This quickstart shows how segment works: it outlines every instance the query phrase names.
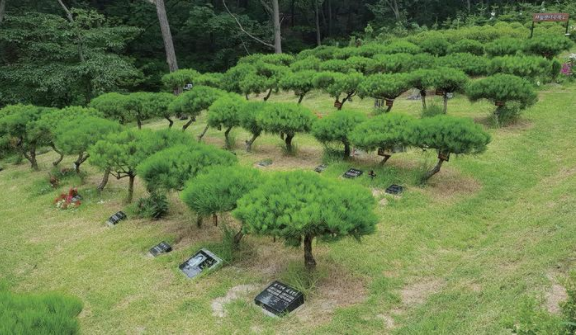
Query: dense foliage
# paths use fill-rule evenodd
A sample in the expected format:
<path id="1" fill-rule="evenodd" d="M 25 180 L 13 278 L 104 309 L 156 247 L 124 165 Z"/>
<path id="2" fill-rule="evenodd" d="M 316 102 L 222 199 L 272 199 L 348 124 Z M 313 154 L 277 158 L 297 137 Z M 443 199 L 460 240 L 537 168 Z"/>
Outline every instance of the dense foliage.
<path id="1" fill-rule="evenodd" d="M 335 142 L 340 142 L 344 147 L 344 158 L 349 157 L 351 152 L 350 148 L 351 144 L 350 135 L 353 130 L 361 123 L 367 120 L 367 117 L 363 113 L 351 111 L 339 110 L 315 122 L 312 128 L 312 133 L 317 140 L 326 145 Z"/>
<path id="2" fill-rule="evenodd" d="M 300 132 L 309 132 L 313 124 L 316 119 L 313 113 L 308 109 L 297 104 L 281 103 L 267 105 L 257 117 L 257 121 L 264 131 L 277 134 L 285 135 L 285 141 L 286 149 L 289 153 L 293 153 L 293 148 L 292 141 L 295 135 Z"/>

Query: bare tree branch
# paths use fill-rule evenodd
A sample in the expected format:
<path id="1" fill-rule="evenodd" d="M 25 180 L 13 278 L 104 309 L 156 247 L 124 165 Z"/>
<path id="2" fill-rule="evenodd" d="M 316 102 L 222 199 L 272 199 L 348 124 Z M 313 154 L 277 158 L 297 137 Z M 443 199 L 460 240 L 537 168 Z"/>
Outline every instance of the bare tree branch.
<path id="1" fill-rule="evenodd" d="M 1 24 L 4 18 L 5 12 L 6 0 L 0 0 L 0 22 Z"/>
<path id="2" fill-rule="evenodd" d="M 270 15 L 272 15 L 273 10 L 270 5 L 271 4 L 269 4 L 264 0 L 260 0 L 260 1 L 262 5 L 268 13 Z"/>
<path id="3" fill-rule="evenodd" d="M 81 33 L 77 30 L 76 29 L 77 45 L 79 58 L 82 64 L 85 60 L 83 52 L 83 41 Z M 73 25 L 75 25 L 75 22 L 73 16 L 71 12 L 66 6 L 63 2 L 62 0 L 57 0 L 65 12 L 69 22 Z M 77 29 L 77 27 L 74 28 Z"/>
<path id="4" fill-rule="evenodd" d="M 67 17 L 70 22 L 70 23 L 74 23 L 74 20 L 71 12 L 70 11 L 62 1 L 63 0 L 57 0 L 58 2 L 65 12 Z"/>
<path id="5" fill-rule="evenodd" d="M 235 15 L 231 12 L 226 4 L 226 0 L 222 0 L 224 7 L 228 13 L 236 22 L 241 31 L 249 37 L 258 42 L 270 48 L 274 49 L 275 47 L 274 45 L 263 40 L 253 35 L 244 29 L 244 28 L 241 23 Z"/>

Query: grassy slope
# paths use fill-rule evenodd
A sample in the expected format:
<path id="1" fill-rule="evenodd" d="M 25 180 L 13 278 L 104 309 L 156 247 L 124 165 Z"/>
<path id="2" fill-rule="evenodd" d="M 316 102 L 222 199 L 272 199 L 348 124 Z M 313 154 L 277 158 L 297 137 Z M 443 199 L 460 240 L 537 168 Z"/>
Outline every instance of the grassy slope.
<path id="1" fill-rule="evenodd" d="M 301 263 L 301 251 L 284 247 L 267 239 L 250 237 L 246 240 L 244 255 L 216 273 L 189 281 L 177 271 L 177 265 L 200 247 L 206 246 L 216 251 L 222 248 L 220 229 L 207 225 L 199 231 L 194 225 L 195 219 L 175 198 L 168 221 L 129 220 L 110 230 L 102 223 L 110 214 L 123 207 L 124 182 L 112 181 L 111 187 L 100 196 L 93 191 L 99 175 L 93 169 L 81 189 L 87 199 L 80 210 L 67 212 L 54 209 L 50 204 L 56 193 L 31 195 L 46 174 L 53 153 L 40 156 L 44 171 L 30 174 L 26 166 L 9 166 L 0 175 L 0 232 L 0 280 L 5 280 L 17 291 L 61 290 L 79 296 L 86 304 L 80 318 L 84 333 L 196 333 L 301 332 L 304 328 L 310 333 L 395 333 L 399 334 L 462 333 L 489 334 L 508 333 L 504 325 L 505 318 L 514 314 L 524 296 L 541 296 L 551 285 L 548 275 L 561 276 L 574 257 L 576 241 L 576 152 L 573 148 L 576 138 L 576 85 L 565 88 L 552 86 L 541 92 L 541 101 L 527 112 L 520 124 L 506 129 L 492 130 L 493 140 L 487 153 L 478 157 L 455 157 L 427 188 L 414 187 L 418 171 L 433 162 L 434 156 L 415 151 L 393 158 L 385 168 L 377 168 L 375 155 L 361 157 L 353 162 L 331 164 L 325 175 L 335 179 L 349 166 L 374 167 L 378 176 L 371 186 L 368 178 L 351 181 L 380 189 L 396 181 L 410 186 L 402 199 L 388 199 L 388 204 L 377 209 L 382 219 L 377 233 L 358 243 L 346 240 L 332 245 L 318 244 L 316 251 L 322 277 L 304 310 L 280 320 L 267 318 L 249 301 L 255 292 L 277 277 L 295 281 L 294 271 Z M 298 157 L 283 157 L 277 135 L 258 139 L 254 154 L 244 154 L 241 143 L 248 136 L 237 129 L 237 153 L 242 163 L 248 165 L 270 157 L 275 163 L 266 170 L 303 168 L 310 169 L 322 161 L 322 147 L 309 136 L 297 136 Z M 211 303 L 216 298 L 225 296 L 229 289 L 242 284 L 256 284 L 247 298 L 235 300 L 226 306 L 227 317 L 213 317 Z M 493 106 L 486 104 L 470 105 L 466 100 L 459 98 L 450 103 L 449 113 L 483 121 Z M 175 244 L 175 252 L 157 259 L 145 257 L 146 250 L 162 239 Z M 332 99 L 315 93 L 304 101 L 316 112 L 332 111 Z M 394 112 L 419 111 L 419 101 L 399 100 Z M 206 141 L 222 146 L 222 134 L 211 130 Z M 371 102 L 357 99 L 348 107 L 368 111 Z M 274 101 L 293 100 L 292 95 L 273 96 Z M 146 126 L 153 128 L 164 128 L 166 123 L 159 121 Z M 203 125 L 192 126 L 190 131 L 198 135 Z M 335 287 L 342 295 L 330 292 Z"/>

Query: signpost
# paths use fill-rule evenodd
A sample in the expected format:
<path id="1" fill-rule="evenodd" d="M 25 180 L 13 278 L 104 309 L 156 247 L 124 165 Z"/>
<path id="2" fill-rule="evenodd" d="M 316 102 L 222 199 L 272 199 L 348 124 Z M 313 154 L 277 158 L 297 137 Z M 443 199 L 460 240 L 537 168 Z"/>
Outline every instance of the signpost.
<path id="1" fill-rule="evenodd" d="M 569 13 L 534 13 L 533 16 L 533 23 L 531 29 L 531 33 L 530 38 L 532 38 L 534 33 L 535 25 L 536 23 L 545 22 L 566 22 L 566 35 L 569 36 L 569 20 L 570 16 Z"/>

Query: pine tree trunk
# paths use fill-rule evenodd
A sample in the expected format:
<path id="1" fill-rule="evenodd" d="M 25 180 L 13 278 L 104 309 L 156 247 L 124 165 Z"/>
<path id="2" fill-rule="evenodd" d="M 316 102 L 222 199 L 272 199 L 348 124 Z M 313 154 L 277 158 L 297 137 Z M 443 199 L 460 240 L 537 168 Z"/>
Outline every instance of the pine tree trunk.
<path id="1" fill-rule="evenodd" d="M 436 166 L 431 170 L 426 173 L 422 180 L 423 185 L 424 184 L 433 176 L 439 172 L 440 172 L 444 160 L 440 159 L 439 160 Z"/>
<path id="2" fill-rule="evenodd" d="M 201 215 L 197 215 L 197 227 L 200 228 L 202 227 L 203 219 Z"/>
<path id="3" fill-rule="evenodd" d="M 198 140 L 199 142 L 203 140 L 202 139 L 205 135 L 209 128 L 209 127 L 207 124 L 206 126 L 202 133 L 199 135 Z"/>
<path id="4" fill-rule="evenodd" d="M 195 118 L 194 117 L 190 117 L 190 119 L 186 122 L 187 123 L 183 125 L 182 130 L 183 131 L 185 131 L 195 120 Z"/>
<path id="5" fill-rule="evenodd" d="M 343 141 L 344 147 L 344 159 L 348 159 L 350 157 L 351 151 L 351 147 L 349 142 L 347 141 Z"/>
<path id="6" fill-rule="evenodd" d="M 59 153 L 59 158 L 51 164 L 53 164 L 53 166 L 56 166 L 60 164 L 64 157 L 63 153 L 57 149 L 54 143 L 52 142 L 51 141 L 50 146 L 58 155 Z"/>
<path id="7" fill-rule="evenodd" d="M 448 97 L 446 92 L 443 97 L 444 103 L 444 114 L 447 114 L 448 102 Z"/>
<path id="8" fill-rule="evenodd" d="M 314 2 L 315 21 L 316 31 L 316 40 L 317 46 L 321 46 L 321 35 L 319 18 L 319 14 L 318 1 L 320 0 L 313 0 Z"/>
<path id="9" fill-rule="evenodd" d="M 130 175 L 129 177 L 129 181 L 128 196 L 127 201 L 128 203 L 132 203 L 134 191 L 134 187 L 135 177 L 134 175 Z"/>
<path id="10" fill-rule="evenodd" d="M 305 94 L 301 94 L 299 97 L 298 104 L 301 104 L 304 98 Z"/>
<path id="11" fill-rule="evenodd" d="M 264 98 L 263 100 L 265 101 L 269 101 L 268 100 L 270 97 L 272 93 L 273 89 L 271 88 L 270 88 L 267 94 Z"/>
<path id="12" fill-rule="evenodd" d="M 231 145 L 229 136 L 232 129 L 232 127 L 229 127 L 225 132 L 225 136 L 226 148 L 231 149 L 232 146 Z"/>
<path id="13" fill-rule="evenodd" d="M 246 150 L 247 152 L 251 152 L 252 150 L 252 146 L 255 140 L 258 138 L 259 134 L 253 134 L 252 138 L 250 140 L 246 141 Z"/>
<path id="14" fill-rule="evenodd" d="M 313 256 L 312 249 L 313 236 L 311 235 L 305 235 L 304 240 L 304 256 L 305 266 L 308 272 L 313 272 L 316 268 L 316 262 Z"/>
<path id="15" fill-rule="evenodd" d="M 391 155 L 384 155 L 384 157 L 383 159 L 380 163 L 380 165 L 384 165 L 391 157 Z"/>
<path id="16" fill-rule="evenodd" d="M 4 18 L 5 12 L 5 10 L 6 0 L 0 0 L 0 24 L 2 23 Z"/>
<path id="17" fill-rule="evenodd" d="M 286 134 L 285 141 L 284 139 L 286 146 L 287 152 L 292 153 L 293 151 L 292 140 L 294 137 L 294 135 L 292 134 Z"/>
<path id="18" fill-rule="evenodd" d="M 279 1 L 277 0 L 272 0 L 273 16 L 274 38 L 274 45 L 275 53 L 279 54 L 282 53 L 281 27 Z"/>
<path id="19" fill-rule="evenodd" d="M 422 101 L 422 105 L 424 110 L 427 109 L 426 97 L 427 95 L 426 90 L 420 90 L 421 99 Z"/>
<path id="20" fill-rule="evenodd" d="M 165 117 L 165 118 L 169 123 L 169 128 L 172 128 L 174 122 L 172 121 L 170 117 Z"/>
<path id="21" fill-rule="evenodd" d="M 38 171 L 39 169 L 38 163 L 36 157 L 36 152 L 35 147 L 31 147 L 29 154 L 28 152 L 23 152 L 23 156 L 29 161 L 33 170 Z"/>
<path id="22" fill-rule="evenodd" d="M 233 241 L 235 249 L 238 249 L 240 243 L 242 238 L 243 238 L 244 235 L 241 228 L 240 231 L 234 236 L 234 240 Z"/>
<path id="23" fill-rule="evenodd" d="M 104 173 L 104 174 L 103 178 L 98 187 L 98 189 L 101 193 L 106 186 L 108 182 L 110 173 L 110 169 L 106 169 Z"/>
<path id="24" fill-rule="evenodd" d="M 142 128 L 142 122 L 140 118 L 138 118 L 137 121 L 138 129 L 141 130 Z"/>

